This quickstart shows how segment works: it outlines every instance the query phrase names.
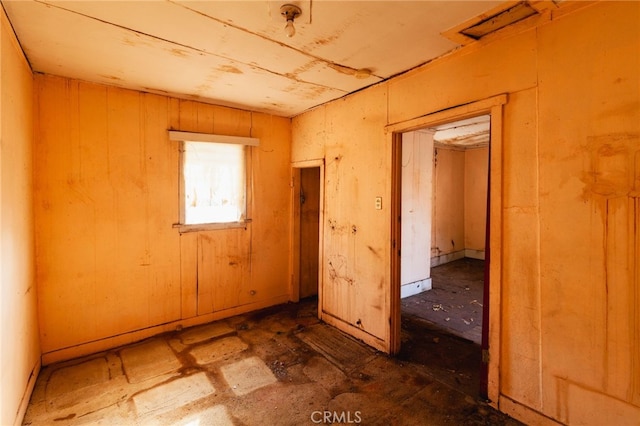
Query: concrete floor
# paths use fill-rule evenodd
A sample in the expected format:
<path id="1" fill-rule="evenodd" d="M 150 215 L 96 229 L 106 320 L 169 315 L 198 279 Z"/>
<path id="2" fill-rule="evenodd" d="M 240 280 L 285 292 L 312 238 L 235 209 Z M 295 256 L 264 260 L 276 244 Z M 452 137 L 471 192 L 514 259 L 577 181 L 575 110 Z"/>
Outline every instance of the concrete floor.
<path id="1" fill-rule="evenodd" d="M 403 357 L 388 357 L 318 321 L 316 317 L 317 300 L 309 300 L 296 304 L 289 304 L 159 336 L 129 346 L 42 368 L 24 420 L 25 425 L 57 424 L 154 425 L 296 425 L 330 423 L 378 425 L 514 425 L 520 424 L 458 389 L 455 380 L 442 380 L 442 374 L 422 364 Z M 415 330 L 403 330 L 404 335 L 416 340 Z"/>

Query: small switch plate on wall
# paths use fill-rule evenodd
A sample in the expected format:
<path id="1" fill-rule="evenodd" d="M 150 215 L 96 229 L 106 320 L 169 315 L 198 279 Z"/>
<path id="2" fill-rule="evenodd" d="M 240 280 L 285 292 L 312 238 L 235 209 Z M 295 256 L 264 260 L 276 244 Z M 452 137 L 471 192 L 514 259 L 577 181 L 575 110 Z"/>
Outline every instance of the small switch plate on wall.
<path id="1" fill-rule="evenodd" d="M 375 206 L 376 210 L 381 210 L 382 208 L 382 197 L 376 197 L 375 202 Z"/>

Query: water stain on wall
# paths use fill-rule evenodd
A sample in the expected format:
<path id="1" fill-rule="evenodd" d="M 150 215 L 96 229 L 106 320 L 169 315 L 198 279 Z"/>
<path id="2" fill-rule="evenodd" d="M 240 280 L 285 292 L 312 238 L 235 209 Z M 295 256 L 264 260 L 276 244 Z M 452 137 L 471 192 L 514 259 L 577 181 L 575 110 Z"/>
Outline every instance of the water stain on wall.
<path id="1" fill-rule="evenodd" d="M 343 283 L 352 285 L 354 283 L 354 279 L 348 276 L 347 265 L 347 260 L 345 256 L 339 255 L 334 255 L 329 257 L 328 262 L 328 266 L 329 276 L 332 281 L 336 283 Z"/>
<path id="2" fill-rule="evenodd" d="M 587 166 L 583 173 L 581 180 L 585 184 L 582 196 L 584 202 L 596 196 L 611 198 L 629 196 L 638 191 L 638 183 L 640 179 L 640 170 L 639 163 L 636 159 L 640 152 L 639 146 L 640 138 L 638 134 L 608 134 L 589 138 L 583 152 L 586 156 L 585 162 Z"/>

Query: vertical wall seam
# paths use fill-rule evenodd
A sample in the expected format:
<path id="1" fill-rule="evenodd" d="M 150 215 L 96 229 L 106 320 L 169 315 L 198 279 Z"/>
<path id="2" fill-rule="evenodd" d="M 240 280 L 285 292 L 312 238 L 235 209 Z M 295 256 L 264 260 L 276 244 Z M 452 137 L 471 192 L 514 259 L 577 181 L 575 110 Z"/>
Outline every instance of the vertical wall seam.
<path id="1" fill-rule="evenodd" d="M 632 355 L 630 369 L 631 377 L 629 401 L 633 404 L 640 404 L 640 314 L 639 310 L 640 302 L 640 290 L 638 287 L 640 284 L 640 263 L 638 259 L 640 255 L 640 231 L 639 227 L 640 215 L 640 198 L 632 197 L 633 207 L 632 211 L 633 217 L 633 245 L 631 249 L 632 255 L 632 276 L 631 283 L 633 293 L 630 302 L 630 309 L 632 310 L 630 332 L 631 351 Z M 639 169 L 636 173 L 640 172 Z"/>
<path id="2" fill-rule="evenodd" d="M 195 264 L 196 269 L 196 290 L 195 294 L 196 302 L 196 316 L 200 315 L 199 296 L 199 265 L 201 260 L 200 257 L 201 252 L 200 235 L 196 235 L 196 266 Z"/>
<path id="3" fill-rule="evenodd" d="M 609 298 L 609 263 L 610 259 L 609 252 L 609 238 L 610 234 L 609 230 L 610 222 L 610 211 L 609 199 L 605 198 L 604 201 L 604 221 L 603 250 L 603 264 L 604 272 L 603 276 L 604 280 L 604 307 L 603 311 L 604 316 L 603 320 L 604 340 L 604 351 L 602 359 L 603 365 L 602 389 L 605 393 L 607 391 L 608 377 L 609 353 L 610 348 L 609 347 L 609 307 L 610 303 Z"/>
<path id="4" fill-rule="evenodd" d="M 535 61 L 536 65 L 535 109 L 536 125 L 535 145 L 536 177 L 536 208 L 537 212 L 536 229 L 536 236 L 537 240 L 536 249 L 536 257 L 538 266 L 537 281 L 537 310 L 538 315 L 537 319 L 538 335 L 538 405 L 540 410 L 544 413 L 544 388 L 543 383 L 544 379 L 543 368 L 543 344 L 542 281 L 540 272 L 541 264 L 541 255 L 542 251 L 541 246 L 541 231 L 540 190 L 540 94 L 539 89 L 540 85 L 539 68 L 539 53 L 536 47 Z M 539 46 L 539 31 L 537 27 L 535 30 L 536 46 Z"/>

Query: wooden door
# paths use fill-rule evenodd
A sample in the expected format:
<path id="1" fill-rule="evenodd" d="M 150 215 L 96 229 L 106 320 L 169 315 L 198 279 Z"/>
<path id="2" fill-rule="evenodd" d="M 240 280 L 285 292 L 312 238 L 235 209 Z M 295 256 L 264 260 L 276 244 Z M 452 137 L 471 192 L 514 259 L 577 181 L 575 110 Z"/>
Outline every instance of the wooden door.
<path id="1" fill-rule="evenodd" d="M 300 298 L 310 297 L 318 294 L 319 223 L 320 211 L 320 167 L 312 167 L 310 168 L 301 168 L 300 173 L 300 248 Z"/>

